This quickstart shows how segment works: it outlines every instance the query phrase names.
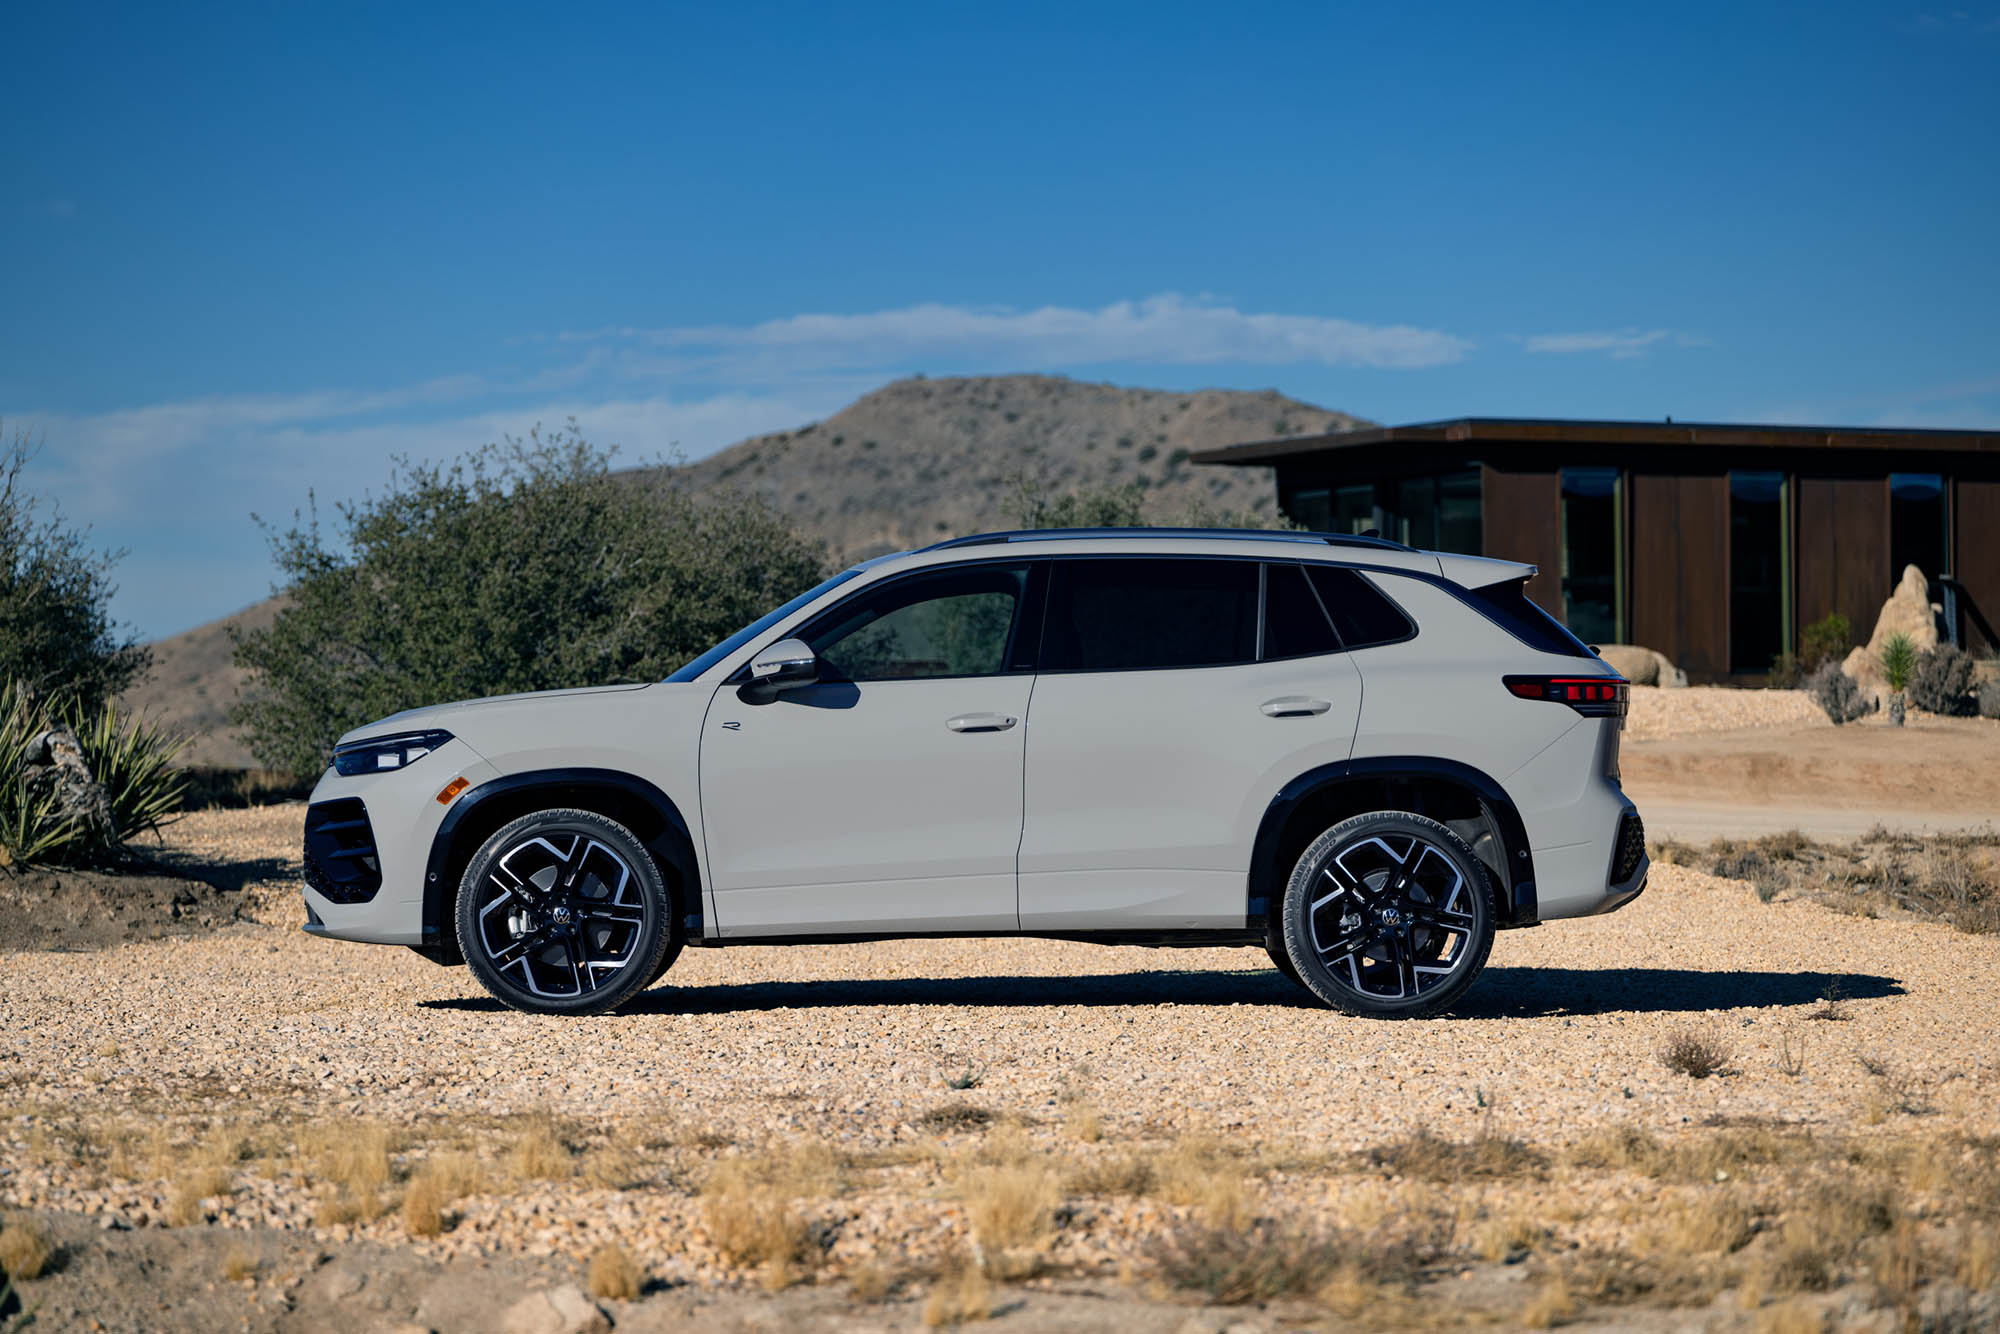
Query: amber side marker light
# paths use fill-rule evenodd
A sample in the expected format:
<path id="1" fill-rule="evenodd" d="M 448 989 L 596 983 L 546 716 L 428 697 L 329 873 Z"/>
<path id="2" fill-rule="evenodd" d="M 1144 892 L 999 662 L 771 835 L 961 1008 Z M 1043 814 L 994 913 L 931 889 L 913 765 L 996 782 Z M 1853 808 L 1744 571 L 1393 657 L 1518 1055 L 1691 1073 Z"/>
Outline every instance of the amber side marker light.
<path id="1" fill-rule="evenodd" d="M 469 786 L 469 781 L 462 776 L 453 780 L 437 794 L 436 800 L 442 805 L 448 805 L 452 800 Z"/>

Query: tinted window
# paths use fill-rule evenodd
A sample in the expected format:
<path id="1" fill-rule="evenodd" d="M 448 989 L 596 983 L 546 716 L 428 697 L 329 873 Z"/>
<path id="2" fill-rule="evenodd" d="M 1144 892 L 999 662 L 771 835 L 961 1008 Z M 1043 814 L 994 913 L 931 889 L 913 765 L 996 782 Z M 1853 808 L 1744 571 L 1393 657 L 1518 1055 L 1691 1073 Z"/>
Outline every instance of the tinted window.
<path id="1" fill-rule="evenodd" d="M 1091 559 L 1056 563 L 1043 639 L 1044 670 L 1106 670 L 1183 668 L 1252 661 L 1255 657 L 1259 567 L 1255 562 L 1176 559 Z"/>
<path id="2" fill-rule="evenodd" d="M 818 598 L 824 593 L 862 573 L 868 563 L 864 563 L 845 570 L 778 607 L 728 637 L 665 678 L 669 682 L 690 682 L 770 628 Z"/>
<path id="3" fill-rule="evenodd" d="M 1398 607 L 1360 573 L 1346 568 L 1314 564 L 1307 567 L 1312 583 L 1344 646 L 1350 650 L 1403 640 L 1415 633 L 1415 627 Z"/>
<path id="4" fill-rule="evenodd" d="M 807 626 L 801 635 L 820 658 L 822 678 L 863 681 L 999 674 L 1005 667 L 1011 631 L 1026 582 L 1027 566 L 985 565 L 912 576 L 861 593 Z"/>
<path id="5" fill-rule="evenodd" d="M 1568 630 L 1525 595 L 1525 580 L 1511 580 L 1472 590 L 1472 596 L 1489 618 L 1531 647 L 1549 653 L 1582 658 L 1594 657 L 1590 650 Z"/>
<path id="6" fill-rule="evenodd" d="M 1267 567 L 1264 644 L 1263 657 L 1268 660 L 1336 652 L 1341 646 L 1301 566 L 1273 564 Z"/>

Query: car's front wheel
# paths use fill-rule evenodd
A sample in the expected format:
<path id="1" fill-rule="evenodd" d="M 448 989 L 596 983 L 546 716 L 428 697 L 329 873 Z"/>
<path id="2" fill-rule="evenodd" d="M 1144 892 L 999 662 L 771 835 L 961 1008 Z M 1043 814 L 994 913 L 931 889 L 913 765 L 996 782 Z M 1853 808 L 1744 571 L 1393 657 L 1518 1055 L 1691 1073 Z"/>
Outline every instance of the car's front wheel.
<path id="1" fill-rule="evenodd" d="M 612 1009 L 644 989 L 663 972 L 678 949 L 671 892 L 647 848 L 622 825 L 602 815 L 579 809 L 554 809 L 525 815 L 496 831 L 473 856 L 460 885 L 456 933 L 469 968 L 498 1000 L 518 1010 L 553 1014 L 593 1014 Z"/>
<path id="2" fill-rule="evenodd" d="M 1376 812 L 1351 818 L 1321 834 L 1300 856 L 1287 886 L 1283 910 L 1284 945 L 1300 981 L 1327 1004 L 1353 1014 L 1385 1018 L 1422 1017 L 1440 1012 L 1464 994 L 1487 962 L 1495 927 L 1493 892 L 1485 866 L 1468 845 L 1444 824 L 1410 812 Z"/>

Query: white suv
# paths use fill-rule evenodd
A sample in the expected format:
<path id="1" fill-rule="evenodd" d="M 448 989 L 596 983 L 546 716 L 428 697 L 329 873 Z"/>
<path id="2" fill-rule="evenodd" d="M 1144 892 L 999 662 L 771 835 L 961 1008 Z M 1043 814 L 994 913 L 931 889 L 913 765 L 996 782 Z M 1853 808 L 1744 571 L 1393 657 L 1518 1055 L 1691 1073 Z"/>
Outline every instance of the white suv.
<path id="1" fill-rule="evenodd" d="M 1222 530 L 1111 529 L 1004 533 L 959 539 L 850 568 L 734 634 L 662 682 L 504 697 L 408 711 L 348 734 L 314 793 L 304 826 L 308 932 L 413 947 L 439 963 L 464 963 L 506 1005 L 547 1013 L 596 1013 L 622 1003 L 658 979 L 683 946 L 846 941 L 888 937 L 1022 935 L 1153 945 L 1262 945 L 1279 969 L 1333 1007 L 1380 1017 L 1430 1015 L 1457 1000 L 1485 964 L 1495 930 L 1614 910 L 1641 892 L 1648 868 L 1640 819 L 1618 784 L 1626 683 L 1522 594 L 1530 565 L 1414 550 L 1376 538 Z"/>

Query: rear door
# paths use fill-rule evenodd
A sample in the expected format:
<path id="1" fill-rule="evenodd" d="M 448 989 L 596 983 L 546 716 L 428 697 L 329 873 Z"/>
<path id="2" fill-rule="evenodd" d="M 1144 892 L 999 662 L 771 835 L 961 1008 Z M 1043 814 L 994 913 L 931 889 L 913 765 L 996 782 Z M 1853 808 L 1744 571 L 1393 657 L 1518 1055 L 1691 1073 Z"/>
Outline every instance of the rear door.
<path id="1" fill-rule="evenodd" d="M 1302 569 L 1296 565 L 1235 558 L 1067 557 L 1054 563 L 1027 737 L 1025 810 L 1020 859 L 1020 917 L 1023 930 L 1172 929 L 1241 926 L 1252 843 L 1265 807 L 1283 784 L 1307 769 L 1349 758 L 1359 712 L 1361 684 Z"/>

